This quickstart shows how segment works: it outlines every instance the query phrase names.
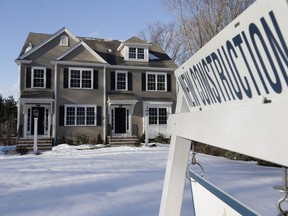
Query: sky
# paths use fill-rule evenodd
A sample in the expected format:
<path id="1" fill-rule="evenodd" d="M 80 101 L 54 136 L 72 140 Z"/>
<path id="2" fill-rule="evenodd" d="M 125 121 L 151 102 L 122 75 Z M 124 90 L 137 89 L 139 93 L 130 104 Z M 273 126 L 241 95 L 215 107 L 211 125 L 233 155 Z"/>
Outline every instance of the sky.
<path id="1" fill-rule="evenodd" d="M 145 29 L 148 23 L 154 23 L 158 21 L 162 23 L 168 23 L 173 20 L 173 16 L 161 0 L 80 0 L 1 0 L 0 5 L 0 26 L 1 30 L 0 49 L 0 94 L 5 98 L 12 95 L 17 102 L 18 98 L 18 67 L 15 62 L 29 33 L 29 32 L 53 34 L 64 26 L 68 29 L 76 36 L 103 38 L 126 40 L 133 36 L 137 36 L 140 30 Z"/>

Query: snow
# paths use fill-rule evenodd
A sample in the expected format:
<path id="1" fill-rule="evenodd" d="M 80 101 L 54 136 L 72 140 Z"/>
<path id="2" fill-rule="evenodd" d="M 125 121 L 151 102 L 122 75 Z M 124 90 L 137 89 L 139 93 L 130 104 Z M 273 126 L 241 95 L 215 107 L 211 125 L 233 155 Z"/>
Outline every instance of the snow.
<path id="1" fill-rule="evenodd" d="M 102 145 L 97 148 L 93 145 L 71 146 L 62 144 L 38 156 L 33 154 L 8 156 L 0 153 L 0 216 L 7 216 L 61 215 L 78 216 L 98 215 L 105 216 L 151 216 L 158 215 L 161 199 L 165 170 L 170 145 L 159 144 L 155 147 L 130 147 L 126 146 L 102 148 Z M 276 202 L 281 197 L 280 193 L 272 189 L 273 186 L 281 185 L 281 168 L 261 167 L 252 162 L 231 161 L 224 158 L 210 156 L 202 154 L 196 154 L 197 161 L 204 167 L 205 172 L 204 177 L 214 184 L 257 211 L 262 215 L 276 215 Z M 184 197 L 181 216 L 193 215 L 190 186 L 187 179 L 185 187 Z M 198 167 L 192 167 L 196 172 Z"/>

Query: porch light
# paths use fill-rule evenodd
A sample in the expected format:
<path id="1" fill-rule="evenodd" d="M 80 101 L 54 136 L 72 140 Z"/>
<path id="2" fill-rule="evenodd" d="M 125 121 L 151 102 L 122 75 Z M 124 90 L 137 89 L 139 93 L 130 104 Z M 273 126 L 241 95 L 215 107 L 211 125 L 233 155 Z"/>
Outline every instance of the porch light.
<path id="1" fill-rule="evenodd" d="M 39 116 L 39 110 L 38 109 L 34 109 L 33 112 L 33 116 L 34 118 L 38 118 Z"/>

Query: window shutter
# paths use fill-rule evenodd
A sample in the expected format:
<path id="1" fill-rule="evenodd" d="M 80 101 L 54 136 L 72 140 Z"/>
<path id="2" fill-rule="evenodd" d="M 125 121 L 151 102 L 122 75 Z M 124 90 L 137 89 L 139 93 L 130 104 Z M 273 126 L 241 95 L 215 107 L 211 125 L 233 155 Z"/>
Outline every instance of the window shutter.
<path id="1" fill-rule="evenodd" d="M 29 68 L 26 68 L 26 88 L 31 88 L 31 67 L 27 67 Z"/>
<path id="2" fill-rule="evenodd" d="M 170 92 L 171 92 L 171 74 L 167 74 L 167 91 Z"/>
<path id="3" fill-rule="evenodd" d="M 146 73 L 142 73 L 142 91 L 146 91 Z"/>
<path id="4" fill-rule="evenodd" d="M 68 88 L 69 74 L 69 69 L 68 68 L 64 68 L 64 77 L 63 82 L 64 80 L 63 85 L 63 87 L 66 88 Z"/>
<path id="5" fill-rule="evenodd" d="M 128 72 L 128 90 L 131 91 L 132 91 L 132 73 L 130 72 Z"/>
<path id="6" fill-rule="evenodd" d="M 97 106 L 97 126 L 101 126 L 102 124 L 102 107 L 101 106 Z"/>
<path id="7" fill-rule="evenodd" d="M 115 90 L 115 72 L 111 72 L 110 81 L 111 79 L 111 90 Z"/>
<path id="8" fill-rule="evenodd" d="M 93 76 L 93 89 L 98 89 L 98 70 L 94 70 L 93 73 L 94 73 Z"/>
<path id="9" fill-rule="evenodd" d="M 51 87 L 51 69 L 47 68 L 46 71 L 46 88 L 50 89 Z"/>
<path id="10" fill-rule="evenodd" d="M 64 106 L 59 106 L 59 126 L 64 126 Z"/>

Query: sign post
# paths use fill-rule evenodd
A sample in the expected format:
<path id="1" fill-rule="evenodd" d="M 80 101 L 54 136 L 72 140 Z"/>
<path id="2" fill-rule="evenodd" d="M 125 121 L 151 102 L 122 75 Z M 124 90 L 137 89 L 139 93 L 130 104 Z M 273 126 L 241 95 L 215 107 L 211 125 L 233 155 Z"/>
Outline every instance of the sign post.
<path id="1" fill-rule="evenodd" d="M 189 151 L 188 147 L 191 140 L 208 144 L 217 147 L 247 155 L 287 167 L 288 163 L 287 127 L 288 117 L 288 32 L 287 24 L 288 2 L 284 0 L 272 1 L 257 1 L 232 22 L 194 55 L 176 70 L 175 74 L 179 87 L 176 110 L 175 114 L 168 117 L 168 131 L 172 134 L 160 209 L 159 216 L 175 216 L 180 215 L 186 169 Z"/>
<path id="2" fill-rule="evenodd" d="M 33 113 L 34 121 L 34 141 L 33 150 L 35 154 L 38 154 L 37 137 L 38 139 L 38 123 L 39 111 L 38 109 L 34 109 Z"/>

